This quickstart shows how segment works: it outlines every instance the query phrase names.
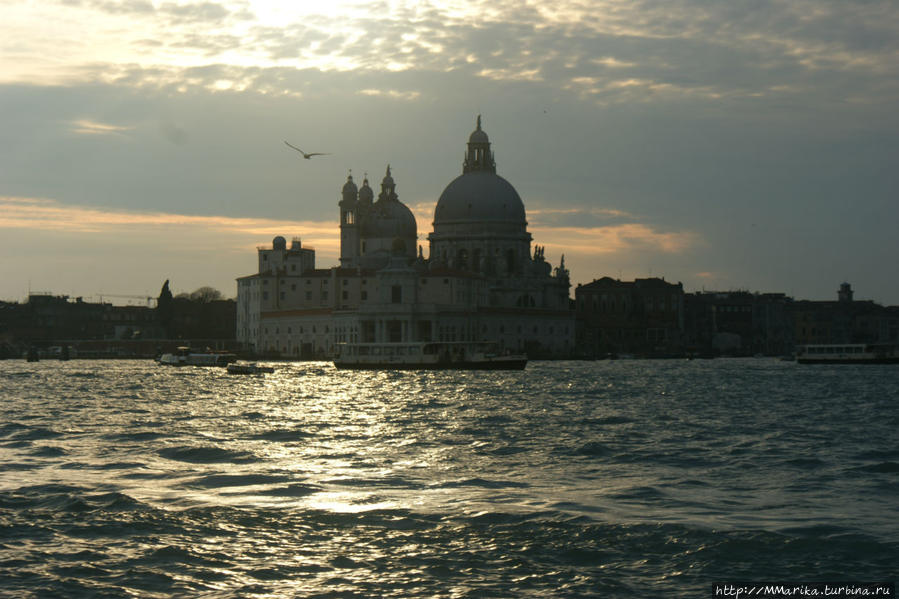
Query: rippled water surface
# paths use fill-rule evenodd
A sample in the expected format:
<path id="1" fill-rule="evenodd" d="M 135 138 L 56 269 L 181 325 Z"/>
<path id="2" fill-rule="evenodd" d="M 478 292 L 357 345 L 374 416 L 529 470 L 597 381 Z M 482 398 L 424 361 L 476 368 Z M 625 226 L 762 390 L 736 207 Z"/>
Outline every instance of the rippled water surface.
<path id="1" fill-rule="evenodd" d="M 338 372 L 328 363 L 277 364 L 274 375 L 230 376 L 220 369 L 159 367 L 147 361 L 0 362 L 0 593 L 12 596 L 395 597 L 709 597 L 712 582 L 730 580 L 896 580 L 899 547 L 899 366 L 829 367 L 756 359 L 695 361 L 533 362 L 521 373 Z"/>

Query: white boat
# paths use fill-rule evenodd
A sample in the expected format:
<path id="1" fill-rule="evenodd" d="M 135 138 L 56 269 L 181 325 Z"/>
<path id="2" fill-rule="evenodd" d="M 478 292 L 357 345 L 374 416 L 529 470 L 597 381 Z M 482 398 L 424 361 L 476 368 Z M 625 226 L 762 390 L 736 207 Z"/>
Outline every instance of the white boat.
<path id="1" fill-rule="evenodd" d="M 227 366 L 227 372 L 230 374 L 239 374 L 246 375 L 259 374 L 272 373 L 274 372 L 274 368 L 270 366 L 261 366 L 254 363 L 243 363 L 245 364 L 232 363 Z"/>
<path id="2" fill-rule="evenodd" d="M 178 347 L 174 353 L 165 353 L 158 357 L 157 361 L 160 365 L 181 366 L 225 366 L 236 361 L 237 357 L 234 353 L 208 350 L 201 352 L 195 352 L 189 347 Z"/>
<path id="3" fill-rule="evenodd" d="M 497 351 L 494 343 L 444 342 L 394 342 L 390 343 L 346 343 L 338 344 L 338 354 L 333 363 L 339 369 L 375 370 L 384 369 L 404 369 L 408 370 L 431 369 L 498 370 L 523 370 L 527 363 L 527 357 L 523 354 L 516 354 Z"/>
<path id="4" fill-rule="evenodd" d="M 899 349 L 896 345 L 884 344 L 809 344 L 797 346 L 796 355 L 796 361 L 801 364 L 899 364 Z"/>

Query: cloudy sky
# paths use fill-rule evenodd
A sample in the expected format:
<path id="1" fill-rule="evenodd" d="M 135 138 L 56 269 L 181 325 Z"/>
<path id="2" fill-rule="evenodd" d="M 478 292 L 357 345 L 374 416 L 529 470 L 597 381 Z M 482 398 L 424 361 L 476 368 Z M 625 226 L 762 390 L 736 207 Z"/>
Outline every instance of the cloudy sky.
<path id="1" fill-rule="evenodd" d="M 389 162 L 400 199 L 416 212 L 425 253 L 436 201 L 445 186 L 460 173 L 465 144 L 479 113 L 493 144 L 498 171 L 516 187 L 527 208 L 530 231 L 555 266 L 564 254 L 575 284 L 608 275 L 625 279 L 656 275 L 684 283 L 686 291 L 743 289 L 833 300 L 840 282 L 851 281 L 858 298 L 899 305 L 899 3 L 885 1 L 757 0 L 743 2 L 604 0 L 507 0 L 271 2 L 267 1 L 187 2 L 176 0 L 0 0 L 0 299 L 22 300 L 30 290 L 77 296 L 156 295 L 166 278 L 177 293 L 210 285 L 233 297 L 236 277 L 254 272 L 256 248 L 280 234 L 316 248 L 320 268 L 336 264 L 338 194 L 350 168 L 358 181 L 366 171 L 376 189 Z M 284 140 L 310 151 L 332 153 L 306 162 Z"/>

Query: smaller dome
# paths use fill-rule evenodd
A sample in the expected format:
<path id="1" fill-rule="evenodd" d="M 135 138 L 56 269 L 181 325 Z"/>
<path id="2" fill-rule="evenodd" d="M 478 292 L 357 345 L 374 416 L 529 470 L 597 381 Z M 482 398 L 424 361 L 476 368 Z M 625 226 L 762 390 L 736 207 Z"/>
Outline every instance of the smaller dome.
<path id="1" fill-rule="evenodd" d="M 359 191 L 359 201 L 371 203 L 373 201 L 374 195 L 373 191 L 370 186 L 367 178 L 368 177 L 364 178 L 362 186 Z"/>
<path id="2" fill-rule="evenodd" d="M 414 216 L 409 208 L 400 202 L 393 201 L 391 202 L 378 202 L 366 217 L 362 225 L 362 237 L 388 239 L 396 238 L 417 239 L 417 226 Z"/>
<path id="3" fill-rule="evenodd" d="M 479 128 L 470 134 L 469 143 L 489 143 L 489 139 L 486 133 Z"/>
<path id="4" fill-rule="evenodd" d="M 348 175 L 347 181 L 346 182 L 342 189 L 343 194 L 351 193 L 354 194 L 357 192 L 357 187 L 353 180 L 352 175 Z"/>
<path id="5" fill-rule="evenodd" d="M 275 236 L 272 242 L 273 250 L 286 250 L 287 245 L 286 239 L 282 236 Z"/>
<path id="6" fill-rule="evenodd" d="M 469 140 L 469 144 L 489 144 L 489 139 L 486 133 L 482 130 L 481 125 L 481 115 L 478 115 L 476 123 L 476 130 L 470 135 Z"/>
<path id="7" fill-rule="evenodd" d="M 394 187 L 395 183 L 391 175 L 390 165 L 388 163 L 385 176 L 382 181 L 382 187 Z"/>

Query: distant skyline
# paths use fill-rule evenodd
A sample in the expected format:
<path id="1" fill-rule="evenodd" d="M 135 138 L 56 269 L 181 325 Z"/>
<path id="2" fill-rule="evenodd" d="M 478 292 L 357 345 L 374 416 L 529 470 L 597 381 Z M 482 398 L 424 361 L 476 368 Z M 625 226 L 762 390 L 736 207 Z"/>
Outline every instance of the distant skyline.
<path id="1" fill-rule="evenodd" d="M 889 1 L 854 3 L 802 0 L 739 3 L 611 1 L 542 3 L 523 1 L 357 2 L 318 3 L 53 0 L 0 2 L 0 132 L 0 299 L 23 300 L 29 289 L 89 298 L 101 294 L 156 295 L 167 278 L 176 294 L 209 285 L 233 298 L 236 278 L 256 271 L 256 248 L 280 234 L 316 248 L 318 267 L 337 265 L 337 201 L 349 169 L 360 183 L 365 172 L 376 190 L 389 162 L 400 199 L 415 212 L 426 256 L 436 198 L 461 169 L 464 146 L 479 113 L 494 148 L 498 173 L 513 184 L 524 201 L 531 233 L 555 267 L 564 253 L 574 286 L 604 276 L 627 279 L 655 276 L 684 283 L 685 290 L 743 290 L 786 293 L 798 299 L 834 300 L 840 283 L 851 282 L 857 298 L 898 305 L 899 207 L 899 5 Z M 310 152 L 330 153 L 307 161 L 284 141 Z"/>

